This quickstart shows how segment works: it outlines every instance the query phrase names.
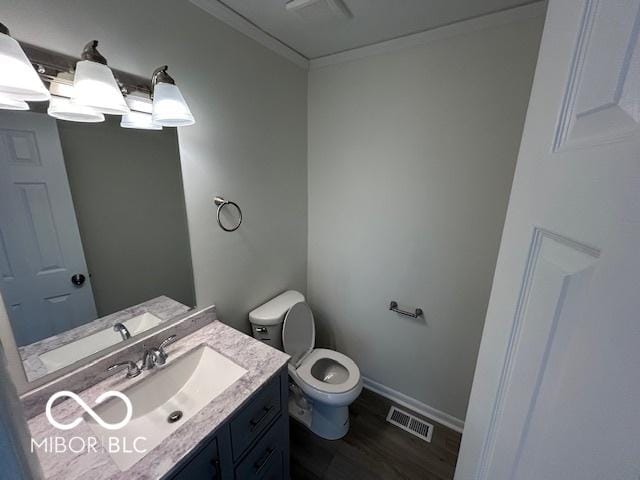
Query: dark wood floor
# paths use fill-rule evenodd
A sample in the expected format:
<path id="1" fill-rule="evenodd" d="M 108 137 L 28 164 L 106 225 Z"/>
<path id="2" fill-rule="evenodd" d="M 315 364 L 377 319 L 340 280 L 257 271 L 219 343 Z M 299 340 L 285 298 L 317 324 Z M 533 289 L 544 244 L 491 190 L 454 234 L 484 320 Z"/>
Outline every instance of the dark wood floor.
<path id="1" fill-rule="evenodd" d="M 349 433 L 342 440 L 332 441 L 324 440 L 314 435 L 295 420 L 290 420 L 291 462 L 291 480 L 386 480 L 390 479 L 451 480 L 453 476 L 461 438 L 460 434 L 429 419 L 425 419 L 435 426 L 430 444 L 386 422 L 386 418 L 391 402 L 365 388 L 360 397 L 351 407 L 351 425 Z"/>

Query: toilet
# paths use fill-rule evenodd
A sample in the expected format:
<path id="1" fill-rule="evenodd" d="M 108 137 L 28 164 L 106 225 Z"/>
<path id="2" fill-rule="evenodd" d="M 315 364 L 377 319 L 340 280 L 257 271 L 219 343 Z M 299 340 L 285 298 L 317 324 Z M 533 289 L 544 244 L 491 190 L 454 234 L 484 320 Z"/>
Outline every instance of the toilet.
<path id="1" fill-rule="evenodd" d="M 289 415 L 304 424 L 313 432 L 323 438 L 332 440 L 342 438 L 349 431 L 349 405 L 354 402 L 362 390 L 362 378 L 358 367 L 348 356 L 332 350 L 315 348 L 315 324 L 313 314 L 301 293 L 291 290 L 283 293 L 249 313 L 249 317 L 254 337 L 274 347 L 284 351 L 291 357 L 288 365 L 291 395 L 289 401 Z"/>

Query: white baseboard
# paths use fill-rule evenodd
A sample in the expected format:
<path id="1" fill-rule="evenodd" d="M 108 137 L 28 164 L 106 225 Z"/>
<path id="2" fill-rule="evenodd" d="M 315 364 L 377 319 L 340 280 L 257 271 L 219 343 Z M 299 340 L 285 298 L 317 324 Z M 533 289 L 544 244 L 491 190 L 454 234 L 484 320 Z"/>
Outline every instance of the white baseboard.
<path id="1" fill-rule="evenodd" d="M 413 411 L 431 419 L 456 431 L 462 433 L 464 426 L 464 421 L 430 406 L 411 397 L 363 376 L 363 381 L 364 387 L 388 399 L 397 404 L 413 410 Z"/>

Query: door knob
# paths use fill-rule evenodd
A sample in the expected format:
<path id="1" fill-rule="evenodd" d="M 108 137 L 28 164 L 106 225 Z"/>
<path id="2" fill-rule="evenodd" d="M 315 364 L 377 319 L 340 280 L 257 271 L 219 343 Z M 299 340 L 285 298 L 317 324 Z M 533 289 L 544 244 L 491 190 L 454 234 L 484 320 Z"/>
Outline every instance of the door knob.
<path id="1" fill-rule="evenodd" d="M 86 277 L 82 274 L 74 274 L 71 278 L 71 283 L 78 287 L 83 285 L 86 279 Z"/>

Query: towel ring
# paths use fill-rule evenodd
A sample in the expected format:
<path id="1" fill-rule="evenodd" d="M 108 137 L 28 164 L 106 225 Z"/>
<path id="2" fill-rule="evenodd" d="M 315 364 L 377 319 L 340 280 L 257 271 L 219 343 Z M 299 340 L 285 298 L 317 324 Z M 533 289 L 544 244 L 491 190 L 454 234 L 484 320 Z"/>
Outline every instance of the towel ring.
<path id="1" fill-rule="evenodd" d="M 238 229 L 242 222 L 242 212 L 239 206 L 234 202 L 226 200 L 222 197 L 215 196 L 214 200 L 214 204 L 218 206 L 217 211 L 217 222 L 221 229 L 227 232 L 232 232 Z M 227 205 L 232 205 L 237 209 L 239 216 L 238 223 L 234 227 L 230 228 L 225 227 L 221 222 L 220 215 L 222 208 Z"/>

